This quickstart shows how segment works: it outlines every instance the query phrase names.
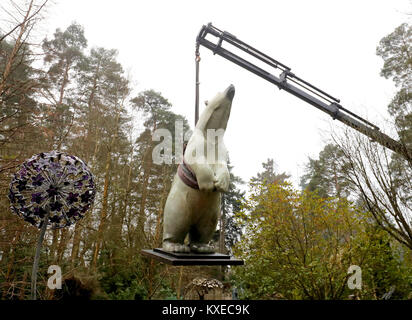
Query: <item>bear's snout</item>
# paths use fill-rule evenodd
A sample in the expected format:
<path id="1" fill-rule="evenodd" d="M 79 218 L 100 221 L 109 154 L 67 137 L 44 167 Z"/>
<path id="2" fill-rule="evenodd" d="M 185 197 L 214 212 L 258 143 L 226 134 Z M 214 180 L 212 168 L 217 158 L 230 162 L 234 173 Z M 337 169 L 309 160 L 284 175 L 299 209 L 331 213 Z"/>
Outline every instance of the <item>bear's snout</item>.
<path id="1" fill-rule="evenodd" d="M 234 96 L 235 92 L 235 88 L 233 84 L 232 84 L 225 90 L 224 95 L 230 100 L 232 100 Z"/>

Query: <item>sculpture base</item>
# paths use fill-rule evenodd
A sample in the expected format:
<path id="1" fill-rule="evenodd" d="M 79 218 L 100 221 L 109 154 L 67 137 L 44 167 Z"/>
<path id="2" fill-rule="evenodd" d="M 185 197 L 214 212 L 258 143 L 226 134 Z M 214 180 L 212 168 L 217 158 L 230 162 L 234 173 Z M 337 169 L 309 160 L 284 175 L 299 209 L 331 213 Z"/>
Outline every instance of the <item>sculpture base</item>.
<path id="1" fill-rule="evenodd" d="M 156 248 L 152 250 L 145 249 L 141 250 L 142 254 L 147 256 L 158 260 L 165 263 L 177 266 L 193 265 L 243 265 L 245 261 L 238 259 L 234 258 L 224 254 L 218 253 L 212 253 L 208 254 L 204 253 L 181 253 L 169 252 L 164 250 L 160 248 Z"/>

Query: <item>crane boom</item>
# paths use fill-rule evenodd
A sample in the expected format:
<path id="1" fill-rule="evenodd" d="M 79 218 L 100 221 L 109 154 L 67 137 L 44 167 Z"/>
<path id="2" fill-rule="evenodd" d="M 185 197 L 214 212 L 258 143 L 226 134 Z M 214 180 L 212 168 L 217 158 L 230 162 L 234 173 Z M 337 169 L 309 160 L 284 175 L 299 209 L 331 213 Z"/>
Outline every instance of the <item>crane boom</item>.
<path id="1" fill-rule="evenodd" d="M 275 85 L 280 89 L 284 90 L 328 114 L 334 119 L 338 120 L 358 131 L 384 146 L 395 152 L 404 156 L 410 162 L 412 158 L 412 151 L 400 142 L 393 139 L 387 135 L 381 132 L 377 126 L 373 124 L 340 105 L 340 100 L 334 97 L 295 75 L 290 68 L 276 60 L 240 40 L 233 35 L 225 31 L 219 30 L 210 23 L 203 26 L 198 35 L 196 40 L 197 48 L 201 45 L 209 49 L 214 53 L 240 66 Z M 239 49 L 264 63 L 266 67 L 268 66 L 280 70 L 281 74 L 276 76 L 257 65 L 222 47 L 223 41 L 227 42 L 230 45 Z M 214 38 L 214 42 L 205 38 L 210 35 Z"/>

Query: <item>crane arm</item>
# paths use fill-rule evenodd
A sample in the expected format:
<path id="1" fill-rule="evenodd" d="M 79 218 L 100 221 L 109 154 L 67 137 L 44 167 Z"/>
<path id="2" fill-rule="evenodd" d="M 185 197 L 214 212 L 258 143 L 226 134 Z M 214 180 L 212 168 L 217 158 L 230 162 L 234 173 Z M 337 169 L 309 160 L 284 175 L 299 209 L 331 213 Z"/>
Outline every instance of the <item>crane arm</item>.
<path id="1" fill-rule="evenodd" d="M 207 48 L 213 52 L 251 72 L 275 85 L 280 89 L 284 90 L 328 114 L 334 119 L 338 120 L 358 131 L 384 146 L 395 152 L 404 156 L 410 163 L 412 160 L 412 151 L 400 142 L 393 139 L 387 135 L 381 132 L 377 126 L 373 124 L 340 105 L 340 100 L 332 96 L 292 73 L 290 68 L 276 60 L 238 39 L 233 35 L 225 31 L 220 30 L 209 23 L 208 25 L 203 26 L 198 35 L 196 40 L 197 48 L 201 45 Z M 263 63 L 267 67 L 281 70 L 280 76 L 276 76 L 257 65 L 222 47 L 224 41 L 230 45 L 248 54 Z M 205 39 L 210 36 L 215 40 Z"/>

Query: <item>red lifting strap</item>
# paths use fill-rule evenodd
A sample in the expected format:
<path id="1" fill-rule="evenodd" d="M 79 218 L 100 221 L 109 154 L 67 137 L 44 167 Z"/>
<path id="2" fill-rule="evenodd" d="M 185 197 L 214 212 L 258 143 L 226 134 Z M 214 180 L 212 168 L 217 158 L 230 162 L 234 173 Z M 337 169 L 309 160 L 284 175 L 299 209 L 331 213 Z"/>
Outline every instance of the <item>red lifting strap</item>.
<path id="1" fill-rule="evenodd" d="M 186 164 L 184 160 L 183 158 L 183 163 L 178 166 L 178 172 L 177 170 L 178 175 L 183 182 L 188 186 L 194 189 L 199 189 L 199 186 L 197 182 L 196 176 L 193 171 L 188 164 Z"/>

